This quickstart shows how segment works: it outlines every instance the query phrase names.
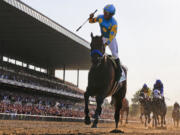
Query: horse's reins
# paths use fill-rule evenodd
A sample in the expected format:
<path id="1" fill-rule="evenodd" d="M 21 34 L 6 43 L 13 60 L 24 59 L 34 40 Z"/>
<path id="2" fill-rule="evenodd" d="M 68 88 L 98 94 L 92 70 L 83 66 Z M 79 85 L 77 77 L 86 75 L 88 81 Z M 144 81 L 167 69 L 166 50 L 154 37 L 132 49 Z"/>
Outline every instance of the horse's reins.
<path id="1" fill-rule="evenodd" d="M 101 56 L 101 57 L 105 56 L 97 49 L 95 49 L 91 51 L 91 56 L 94 56 L 92 55 L 97 54 Z"/>
<path id="2" fill-rule="evenodd" d="M 94 54 L 98 54 L 100 57 L 98 57 L 99 62 L 98 63 L 96 66 L 98 67 L 101 63 L 104 57 L 104 54 L 102 53 L 97 49 L 93 49 L 90 54 L 92 57 Z"/>

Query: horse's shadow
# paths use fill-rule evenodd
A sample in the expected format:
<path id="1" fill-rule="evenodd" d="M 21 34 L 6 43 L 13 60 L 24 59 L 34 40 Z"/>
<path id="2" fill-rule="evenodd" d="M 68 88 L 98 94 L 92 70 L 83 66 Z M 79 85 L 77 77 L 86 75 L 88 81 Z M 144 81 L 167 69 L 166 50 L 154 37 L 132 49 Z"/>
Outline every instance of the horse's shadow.
<path id="1" fill-rule="evenodd" d="M 113 130 L 109 132 L 112 133 L 122 133 L 120 134 L 124 133 L 124 131 L 116 129 Z"/>

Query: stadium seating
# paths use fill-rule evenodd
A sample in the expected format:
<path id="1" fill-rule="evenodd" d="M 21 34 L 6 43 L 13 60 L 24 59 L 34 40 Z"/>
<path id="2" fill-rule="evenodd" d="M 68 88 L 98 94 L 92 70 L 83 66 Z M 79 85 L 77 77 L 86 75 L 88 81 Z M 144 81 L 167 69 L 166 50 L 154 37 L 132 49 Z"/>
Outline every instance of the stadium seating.
<path id="1" fill-rule="evenodd" d="M 83 103 L 79 103 L 77 104 L 69 100 L 58 99 L 58 98 L 51 96 L 48 97 L 44 95 L 35 95 L 28 93 L 18 91 L 8 90 L 0 90 L 0 113 L 10 113 L 19 114 L 36 115 L 55 116 L 72 117 L 76 117 L 80 118 L 84 117 L 84 105 Z M 108 119 L 112 119 L 113 117 L 113 112 L 111 109 L 107 108 L 103 108 L 103 110 L 101 118 Z M 90 106 L 90 114 L 92 115 L 94 112 L 95 106 Z"/>

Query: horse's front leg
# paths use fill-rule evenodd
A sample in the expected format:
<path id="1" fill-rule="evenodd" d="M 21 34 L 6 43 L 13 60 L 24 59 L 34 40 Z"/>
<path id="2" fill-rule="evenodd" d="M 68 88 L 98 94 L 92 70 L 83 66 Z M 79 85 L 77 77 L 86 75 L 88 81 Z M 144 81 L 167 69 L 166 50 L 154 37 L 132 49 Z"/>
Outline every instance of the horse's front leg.
<path id="1" fill-rule="evenodd" d="M 129 112 L 129 108 L 127 108 L 126 115 L 126 124 L 128 124 L 128 118 Z"/>
<path id="2" fill-rule="evenodd" d="M 145 114 L 145 123 L 144 124 L 146 128 L 147 126 L 147 117 L 148 119 L 147 114 Z"/>
<path id="3" fill-rule="evenodd" d="M 152 114 L 148 113 L 148 124 L 150 124 L 151 120 L 151 119 L 150 115 Z"/>
<path id="4" fill-rule="evenodd" d="M 177 121 L 177 127 L 179 127 L 179 118 Z"/>
<path id="5" fill-rule="evenodd" d="M 163 119 L 163 124 L 166 125 L 166 119 L 164 114 Z"/>
<path id="6" fill-rule="evenodd" d="M 120 111 L 122 107 L 122 100 L 120 99 L 121 100 L 116 99 L 115 108 L 115 112 L 114 116 L 116 127 L 117 130 L 118 126 L 120 113 Z"/>
<path id="7" fill-rule="evenodd" d="M 123 120 L 124 110 L 120 110 L 120 118 L 121 126 L 123 124 Z"/>
<path id="8" fill-rule="evenodd" d="M 85 124 L 89 125 L 91 122 L 89 115 L 89 110 L 88 106 L 89 100 L 89 95 L 87 91 L 84 93 L 85 105 L 85 111 L 84 109 L 85 117 L 85 121 L 84 119 Z"/>
<path id="9" fill-rule="evenodd" d="M 97 96 L 96 99 L 97 106 L 95 112 L 94 117 L 94 121 L 92 127 L 93 128 L 97 128 L 98 121 L 100 114 L 101 116 L 102 107 L 101 107 L 103 103 L 104 99 L 102 96 Z"/>
<path id="10" fill-rule="evenodd" d="M 154 117 L 155 123 L 155 128 L 157 128 L 158 121 L 157 123 L 158 120 L 158 117 L 156 113 Z"/>
<path id="11" fill-rule="evenodd" d="M 160 122 L 158 114 L 157 117 L 158 125 L 160 125 Z"/>
<path id="12" fill-rule="evenodd" d="M 140 115 L 140 120 L 142 124 L 144 123 L 142 118 L 143 114 L 142 112 Z"/>
<path id="13" fill-rule="evenodd" d="M 164 118 L 161 114 L 161 127 L 163 127 Z"/>

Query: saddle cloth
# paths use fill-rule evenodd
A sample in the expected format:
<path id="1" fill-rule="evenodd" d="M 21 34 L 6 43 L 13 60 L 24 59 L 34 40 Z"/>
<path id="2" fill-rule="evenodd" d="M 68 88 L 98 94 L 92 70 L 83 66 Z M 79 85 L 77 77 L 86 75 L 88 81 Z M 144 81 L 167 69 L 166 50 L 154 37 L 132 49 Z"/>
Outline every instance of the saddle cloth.
<path id="1" fill-rule="evenodd" d="M 108 94 L 109 96 L 115 94 L 120 87 L 122 86 L 122 82 L 126 80 L 126 77 L 125 72 L 123 68 L 121 68 L 122 70 L 122 74 L 120 79 L 117 83 L 116 81 L 112 89 L 111 93 Z M 106 55 L 106 57 L 107 57 L 111 60 L 113 64 L 115 69 L 117 69 L 117 65 L 115 61 L 115 58 L 114 57 L 110 55 Z"/>
<path id="2" fill-rule="evenodd" d="M 123 68 L 121 68 L 122 72 L 121 79 L 120 77 L 119 83 L 120 83 L 126 80 L 126 77 L 125 72 Z M 111 60 L 114 65 L 115 69 L 117 68 L 117 63 L 116 65 L 115 58 L 113 56 L 109 55 L 106 56 Z M 122 65 L 121 64 L 121 66 L 122 66 Z"/>

